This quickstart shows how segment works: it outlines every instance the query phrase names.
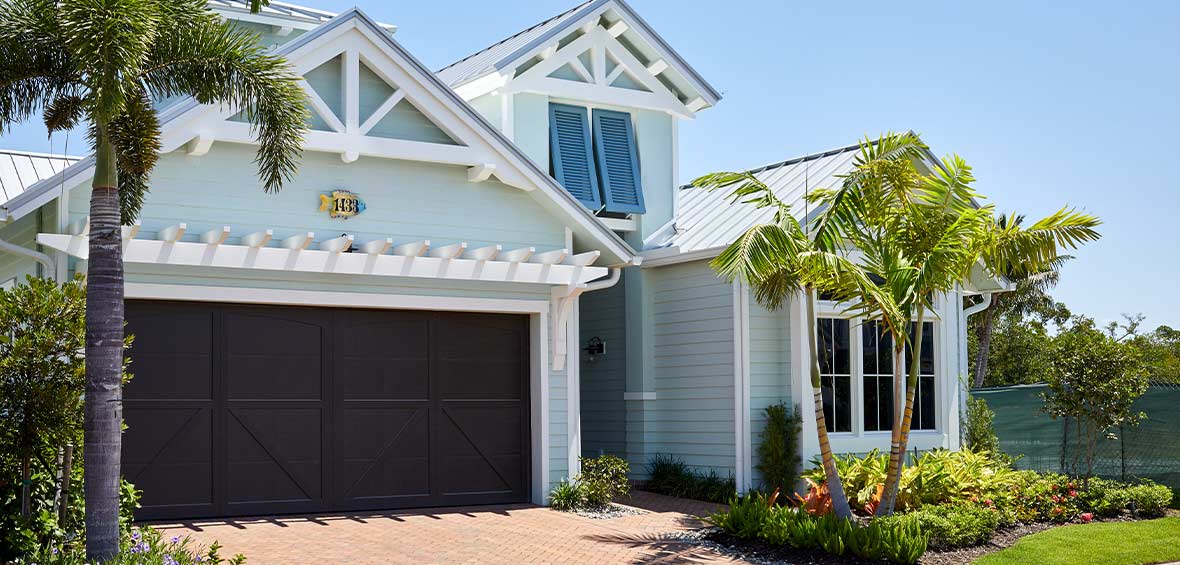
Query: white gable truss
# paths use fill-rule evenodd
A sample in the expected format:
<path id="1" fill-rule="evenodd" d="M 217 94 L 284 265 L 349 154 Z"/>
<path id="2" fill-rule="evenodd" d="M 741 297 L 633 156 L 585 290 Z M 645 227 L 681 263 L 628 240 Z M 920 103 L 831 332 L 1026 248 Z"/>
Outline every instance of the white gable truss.
<path id="1" fill-rule="evenodd" d="M 397 43 L 369 17 L 354 8 L 284 46 L 279 52 L 286 55 L 297 74 L 302 75 L 337 57 L 343 57 L 342 103 L 344 118 L 330 124 L 329 131 L 309 131 L 303 149 L 338 154 L 346 163 L 362 156 L 442 163 L 468 167 L 468 181 L 482 182 L 494 176 L 506 185 L 532 192 L 541 207 L 566 219 L 574 237 L 596 242 L 608 265 L 638 264 L 639 258 L 630 247 L 568 194 L 561 186 Z M 161 112 L 162 152 L 182 150 L 194 155 L 204 155 L 216 141 L 255 144 L 249 124 L 233 120 L 236 108 L 201 105 L 189 98 Z M 53 176 L 35 184 L 0 210 L 6 221 L 15 220 L 54 200 L 63 187 L 68 190 L 88 182 L 93 173 L 93 157 L 87 157 Z M 447 135 L 454 143 L 438 143 L 365 135 L 377 119 L 407 101 Z M 392 92 L 362 121 L 357 96 L 361 64 L 391 87 Z M 319 117 L 333 113 L 319 95 L 310 102 Z"/>
<path id="2" fill-rule="evenodd" d="M 696 112 L 716 104 L 721 97 L 622 0 L 599 0 L 589 4 L 578 14 L 496 63 L 494 72 L 456 85 L 456 91 L 469 100 L 489 92 L 536 92 L 552 96 L 602 104 L 664 111 L 685 118 L 692 118 Z"/>
<path id="3" fill-rule="evenodd" d="M 594 21 L 587 32 L 563 47 L 551 46 L 539 55 L 542 60 L 509 81 L 502 92 L 540 92 L 556 98 L 565 98 L 611 105 L 664 111 L 685 118 L 692 118 L 695 111 L 704 105 L 692 108 L 656 78 L 669 67 L 663 58 L 644 66 L 629 49 L 619 43 L 616 34 L 627 25 L 621 20 L 608 30 Z"/>
<path id="4" fill-rule="evenodd" d="M 517 165 L 509 162 L 487 137 L 481 127 L 460 111 L 431 82 L 406 52 L 393 46 L 386 32 L 366 24 L 367 18 L 357 17 L 360 12 L 347 12 L 317 31 L 303 36 L 282 49 L 296 74 L 303 76 L 338 57 L 342 58 L 340 85 L 340 109 L 331 105 L 305 80 L 301 81 L 316 118 L 327 125 L 327 130 L 313 129 L 308 132 L 304 144 L 304 150 L 339 154 L 344 162 L 351 162 L 362 156 L 389 158 L 467 166 L 471 168 L 471 180 L 485 180 L 493 174 L 506 184 L 526 190 L 534 190 L 537 183 Z M 171 125 L 163 136 L 162 150 L 166 152 L 186 146 L 190 154 L 202 155 L 214 141 L 255 144 L 250 124 L 235 118 L 238 108 L 207 106 L 193 108 L 169 121 Z M 455 143 L 443 143 L 369 135 L 374 126 L 395 108 L 409 103 Z M 362 65 L 390 87 L 391 92 L 377 108 L 362 120 L 360 94 Z"/>

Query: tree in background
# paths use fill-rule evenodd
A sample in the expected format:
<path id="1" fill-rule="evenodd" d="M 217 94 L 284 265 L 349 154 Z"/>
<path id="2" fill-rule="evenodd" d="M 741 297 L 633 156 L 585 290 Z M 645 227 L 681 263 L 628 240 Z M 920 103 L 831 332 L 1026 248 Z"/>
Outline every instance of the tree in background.
<path id="1" fill-rule="evenodd" d="M 767 406 L 764 410 L 766 419 L 758 449 L 758 458 L 757 469 L 761 474 L 765 490 L 772 491 L 777 490 L 788 493 L 793 491 L 801 471 L 800 442 L 802 430 L 802 418 L 798 408 L 792 408 L 783 403 Z"/>
<path id="2" fill-rule="evenodd" d="M 1092 320 L 1082 317 L 1074 319 L 1073 325 L 1056 336 L 1051 351 L 1051 364 L 1047 376 L 1048 392 L 1044 394 L 1045 410 L 1054 418 L 1069 418 L 1075 422 L 1077 447 L 1073 472 L 1086 476 L 1087 484 L 1093 470 L 1094 450 L 1098 439 L 1108 435 L 1113 427 L 1125 424 L 1136 425 L 1144 414 L 1131 412 L 1131 405 L 1148 389 L 1148 378 L 1140 352 L 1133 345 L 1120 340 L 1097 328 Z M 1079 464 L 1084 464 L 1084 473 L 1078 471 Z"/>
<path id="3" fill-rule="evenodd" d="M 0 132 L 27 120 L 39 111 L 50 132 L 86 126 L 94 158 L 88 251 L 86 330 L 86 394 L 84 404 L 87 557 L 105 561 L 119 552 L 119 513 L 124 296 L 121 226 L 134 220 L 141 209 L 160 147 L 160 125 L 153 101 L 190 95 L 203 104 L 224 104 L 241 109 L 252 123 L 259 145 L 257 157 L 262 189 L 277 191 L 295 172 L 308 116 L 304 94 L 283 58 L 273 54 L 254 33 L 236 28 L 211 11 L 204 0 L 0 0 Z"/>

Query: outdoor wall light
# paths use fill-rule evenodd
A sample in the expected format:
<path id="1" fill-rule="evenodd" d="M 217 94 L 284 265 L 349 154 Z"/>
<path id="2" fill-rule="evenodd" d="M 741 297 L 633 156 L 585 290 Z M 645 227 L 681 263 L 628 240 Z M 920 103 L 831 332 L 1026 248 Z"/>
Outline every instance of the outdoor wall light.
<path id="1" fill-rule="evenodd" d="M 595 336 L 590 338 L 587 345 L 583 350 L 588 354 L 588 361 L 594 363 L 597 356 L 605 355 L 606 351 L 606 342 L 599 337 Z"/>

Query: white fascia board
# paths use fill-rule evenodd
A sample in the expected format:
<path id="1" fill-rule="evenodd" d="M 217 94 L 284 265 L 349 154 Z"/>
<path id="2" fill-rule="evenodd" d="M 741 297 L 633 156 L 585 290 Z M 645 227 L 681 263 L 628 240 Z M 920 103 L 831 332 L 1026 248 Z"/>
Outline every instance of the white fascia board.
<path id="1" fill-rule="evenodd" d="M 711 259 L 719 255 L 725 248 L 724 246 L 684 252 L 680 252 L 679 248 L 675 246 L 666 248 L 642 252 L 643 267 L 659 267 L 702 260 Z"/>
<path id="2" fill-rule="evenodd" d="M 4 205 L 5 220 L 10 222 L 17 220 L 47 204 L 62 195 L 64 185 L 64 193 L 68 195 L 69 191 L 91 179 L 94 171 L 94 160 L 92 156 L 80 160 L 70 165 L 61 171 L 32 185 L 27 189 Z"/>
<path id="3" fill-rule="evenodd" d="M 712 107 L 721 99 L 721 95 L 706 82 L 629 6 L 621 0 L 604 0 L 588 6 L 585 13 L 579 17 L 569 19 L 559 27 L 538 38 L 528 45 L 510 55 L 494 67 L 501 73 L 508 73 L 539 54 L 562 36 L 591 22 L 596 21 L 609 11 L 615 11 L 631 30 L 636 33 L 674 69 L 686 78 L 698 95 L 704 98 Z"/>

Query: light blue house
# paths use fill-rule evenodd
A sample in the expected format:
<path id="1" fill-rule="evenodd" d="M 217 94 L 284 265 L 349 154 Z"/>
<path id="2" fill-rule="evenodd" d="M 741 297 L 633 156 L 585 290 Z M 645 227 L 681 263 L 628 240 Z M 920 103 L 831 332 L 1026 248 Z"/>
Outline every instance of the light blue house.
<path id="1" fill-rule="evenodd" d="M 774 313 L 758 306 L 745 286 L 719 280 L 707 262 L 763 213 L 724 204 L 722 195 L 680 186 L 677 129 L 720 101 L 720 96 L 623 0 L 591 0 L 437 71 L 429 71 L 395 41 L 395 27 L 376 23 L 357 9 L 337 15 L 275 2 L 260 14 L 249 14 L 244 1 L 224 0 L 210 5 L 283 53 L 304 80 L 313 116 L 299 175 L 278 194 L 264 194 L 255 175 L 251 129 L 234 108 L 199 105 L 191 99 L 159 101 L 163 151 L 140 222 L 124 228 L 129 330 L 135 334 L 133 380 L 125 395 L 124 473 L 146 492 L 142 518 L 187 517 L 530 501 L 543 504 L 553 484 L 577 473 L 579 456 L 612 453 L 628 458 L 637 479 L 652 455 L 673 454 L 697 468 L 734 476 L 741 488 L 758 486 L 755 453 L 767 404 L 810 402 L 803 315 L 796 304 Z M 1 152 L 0 177 L 6 203 L 0 211 L 0 280 L 9 285 L 25 275 L 64 278 L 85 270 L 91 159 Z M 824 377 L 834 449 L 854 453 L 888 446 L 886 360 L 870 323 L 842 318 L 840 305 L 825 303 L 819 326 L 828 357 Z M 982 277 L 940 300 L 924 362 L 912 446 L 957 448 L 966 359 L 964 295 L 996 290 Z M 761 167 L 756 173 L 790 202 L 850 169 L 855 146 Z M 805 418 L 803 457 L 815 453 L 814 418 Z"/>

